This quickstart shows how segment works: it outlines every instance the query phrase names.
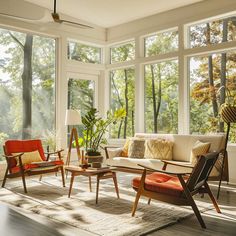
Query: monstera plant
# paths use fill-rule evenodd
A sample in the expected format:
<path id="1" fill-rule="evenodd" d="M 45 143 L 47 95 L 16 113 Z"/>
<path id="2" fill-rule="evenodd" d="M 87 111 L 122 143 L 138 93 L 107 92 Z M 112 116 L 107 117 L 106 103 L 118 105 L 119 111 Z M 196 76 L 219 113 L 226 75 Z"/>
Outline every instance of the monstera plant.
<path id="1" fill-rule="evenodd" d="M 107 110 L 106 118 L 102 118 L 100 117 L 96 108 L 92 108 L 83 116 L 82 117 L 82 121 L 84 128 L 83 133 L 83 137 L 78 139 L 80 140 L 79 141 L 80 145 L 84 147 L 86 152 L 86 155 L 90 156 L 94 156 L 101 155 L 100 151 L 99 150 L 101 144 L 106 144 L 107 142 L 106 138 L 104 136 L 105 134 L 108 130 L 109 125 L 114 124 L 119 120 L 125 117 L 126 115 L 125 109 L 122 108 L 117 110 L 113 112 L 112 110 L 108 111 Z"/>

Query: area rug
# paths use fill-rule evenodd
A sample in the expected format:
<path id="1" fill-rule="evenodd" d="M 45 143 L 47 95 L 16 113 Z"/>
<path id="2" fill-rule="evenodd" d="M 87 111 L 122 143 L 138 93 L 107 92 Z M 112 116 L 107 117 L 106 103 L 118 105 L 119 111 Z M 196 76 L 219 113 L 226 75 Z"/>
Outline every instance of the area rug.
<path id="1" fill-rule="evenodd" d="M 68 187 L 62 189 L 60 178 L 55 176 L 50 177 L 46 177 L 40 182 L 36 179 L 27 179 L 28 194 L 24 194 L 21 181 L 8 181 L 5 188 L 0 188 L 0 201 L 28 210 L 40 215 L 47 217 L 56 221 L 65 223 L 71 226 L 76 227 L 94 233 L 94 235 L 115 236 L 123 236 L 127 235 L 131 236 L 144 235 L 151 232 L 171 225 L 193 214 L 191 209 L 178 207 L 155 201 L 151 202 L 151 206 L 147 204 L 147 199 L 144 198 L 140 200 L 135 217 L 131 217 L 131 211 L 135 196 L 135 192 L 125 180 L 119 183 L 120 199 L 117 199 L 112 181 L 106 180 L 100 183 L 99 196 L 98 204 L 95 204 L 95 185 L 93 183 L 94 191 L 89 193 L 88 178 L 80 176 L 76 178 L 73 188 L 71 198 L 68 198 Z M 209 206 L 211 204 L 206 204 L 202 209 Z M 67 186 L 69 186 L 69 179 L 67 179 Z"/>

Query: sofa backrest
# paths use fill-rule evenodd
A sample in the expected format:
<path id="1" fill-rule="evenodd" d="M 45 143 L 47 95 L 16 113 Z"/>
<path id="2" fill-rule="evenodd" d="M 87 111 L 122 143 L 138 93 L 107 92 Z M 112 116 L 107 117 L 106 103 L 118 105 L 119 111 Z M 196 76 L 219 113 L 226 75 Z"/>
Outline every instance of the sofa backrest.
<path id="1" fill-rule="evenodd" d="M 223 134 L 198 135 L 192 135 L 170 134 L 163 134 L 137 133 L 136 132 L 135 137 L 139 138 L 148 139 L 163 139 L 170 140 L 174 142 L 173 149 L 173 160 L 180 161 L 190 161 L 191 151 L 193 146 L 198 140 L 204 142 L 210 142 L 211 144 L 209 152 L 218 151 L 222 150 L 224 148 L 225 140 L 225 135 Z"/>

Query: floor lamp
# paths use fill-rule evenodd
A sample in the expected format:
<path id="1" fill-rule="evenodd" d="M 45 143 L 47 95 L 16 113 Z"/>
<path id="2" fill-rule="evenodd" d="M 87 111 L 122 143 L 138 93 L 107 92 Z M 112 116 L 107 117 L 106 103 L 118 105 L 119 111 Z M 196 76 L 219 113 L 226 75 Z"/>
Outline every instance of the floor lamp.
<path id="1" fill-rule="evenodd" d="M 70 136 L 70 138 L 68 152 L 66 163 L 66 165 L 69 165 L 70 163 L 71 151 L 72 147 L 73 137 L 75 140 L 75 144 L 77 152 L 78 160 L 80 161 L 81 156 L 80 153 L 80 149 L 78 139 L 78 135 L 77 130 L 74 126 L 77 125 L 78 125 L 82 124 L 81 119 L 81 115 L 79 110 L 75 110 L 70 109 L 66 110 L 65 125 L 69 126 L 73 126 Z"/>
<path id="2" fill-rule="evenodd" d="M 230 124 L 232 123 L 236 123 L 236 108 L 235 106 L 227 105 L 225 106 L 223 106 L 221 112 L 221 117 L 223 121 L 227 124 L 227 128 L 225 144 L 223 152 L 223 158 L 221 171 L 220 176 L 219 187 L 218 185 L 217 199 L 219 198 L 220 192 L 221 182 L 222 182 L 225 165 L 225 163 L 227 156 L 227 146 L 229 137 L 230 129 Z"/>

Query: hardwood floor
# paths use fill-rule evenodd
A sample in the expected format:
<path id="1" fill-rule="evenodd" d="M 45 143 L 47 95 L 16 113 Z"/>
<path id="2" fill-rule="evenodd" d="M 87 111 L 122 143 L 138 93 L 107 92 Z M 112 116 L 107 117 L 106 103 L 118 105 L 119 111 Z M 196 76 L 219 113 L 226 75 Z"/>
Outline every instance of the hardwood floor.
<path id="1" fill-rule="evenodd" d="M 210 235 L 219 236 L 236 235 L 236 185 L 229 185 L 223 184 L 222 190 L 218 202 L 221 208 L 222 214 L 218 214 L 215 210 L 209 210 L 202 214 L 202 215 L 208 229 L 203 230 L 200 226 L 195 216 L 194 215 L 175 224 L 149 234 L 147 235 L 154 236 L 172 236 L 172 235 L 176 236 L 180 235 L 181 236 L 200 236 Z M 81 235 L 84 236 L 94 236 L 95 234 L 61 223 L 47 219 L 46 217 L 42 217 L 31 212 L 25 211 L 21 208 L 20 213 L 24 215 L 19 217 L 23 217 L 25 216 L 34 220 L 44 225 L 45 228 L 49 227 L 48 235 L 50 235 L 50 229 L 55 229 L 61 234 L 67 236 Z M 130 182 L 134 175 L 125 173 L 118 172 L 117 177 L 118 183 L 127 184 L 127 187 L 130 187 Z M 216 195 L 217 187 L 217 183 L 211 183 L 210 186 L 213 191 L 214 195 Z M 210 201 L 206 195 L 199 200 L 210 202 Z M 19 211 L 18 207 L 13 209 Z M 37 236 L 42 234 L 31 234 Z M 0 233 L 0 235 L 7 235 Z M 19 223 L 21 220 L 19 218 Z M 14 234 L 10 235 L 14 236 Z"/>

